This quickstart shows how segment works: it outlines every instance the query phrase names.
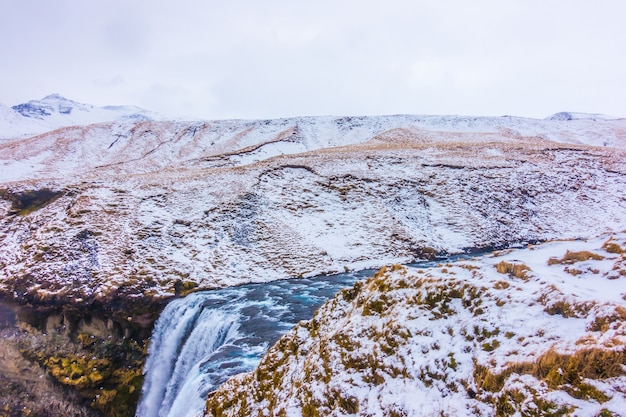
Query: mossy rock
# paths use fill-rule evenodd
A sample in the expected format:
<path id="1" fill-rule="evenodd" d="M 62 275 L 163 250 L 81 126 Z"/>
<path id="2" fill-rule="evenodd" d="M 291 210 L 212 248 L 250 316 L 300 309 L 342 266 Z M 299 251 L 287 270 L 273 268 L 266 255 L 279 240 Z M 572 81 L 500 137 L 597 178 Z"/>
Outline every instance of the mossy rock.
<path id="1" fill-rule="evenodd" d="M 138 401 L 143 381 L 142 369 L 144 364 L 138 361 L 132 366 L 120 367 L 107 359 L 95 359 L 88 357 L 71 355 L 64 357 L 56 355 L 43 360 L 43 365 L 47 368 L 51 376 L 61 384 L 75 389 L 87 400 L 91 399 L 91 405 L 105 416 L 116 417 L 130 417 L 134 415 L 135 407 Z"/>

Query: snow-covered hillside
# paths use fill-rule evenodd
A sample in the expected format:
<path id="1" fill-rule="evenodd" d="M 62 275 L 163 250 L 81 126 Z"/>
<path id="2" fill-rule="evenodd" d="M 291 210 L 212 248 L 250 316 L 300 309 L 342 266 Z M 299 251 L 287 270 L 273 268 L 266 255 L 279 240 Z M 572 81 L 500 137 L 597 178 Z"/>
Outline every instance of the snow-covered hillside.
<path id="1" fill-rule="evenodd" d="M 152 120 L 163 119 L 158 114 L 135 106 L 111 106 L 97 107 L 92 105 L 80 103 L 70 100 L 58 94 L 51 94 L 40 100 L 34 100 L 10 107 L 0 104 L 0 139 L 21 138 L 54 130 L 62 127 L 91 124 L 117 120 Z"/>
<path id="2" fill-rule="evenodd" d="M 259 121 L 154 122 L 133 120 L 65 128 L 30 138 L 10 140 L 0 146 L 0 290 L 16 297 L 87 301 L 124 294 L 149 297 L 171 296 L 182 288 L 209 288 L 378 266 L 392 262 L 408 262 L 437 253 L 564 237 L 586 237 L 626 229 L 626 120 L 547 120 L 429 116 L 384 116 L 376 117 L 313 117 Z"/>
<path id="3" fill-rule="evenodd" d="M 626 233 L 583 241 L 556 241 L 521 250 L 507 251 L 424 269 L 396 266 L 381 269 L 373 278 L 342 291 L 320 309 L 311 320 L 301 322 L 271 348 L 255 371 L 233 377 L 208 398 L 206 416 L 478 416 L 620 416 L 626 408 Z"/>

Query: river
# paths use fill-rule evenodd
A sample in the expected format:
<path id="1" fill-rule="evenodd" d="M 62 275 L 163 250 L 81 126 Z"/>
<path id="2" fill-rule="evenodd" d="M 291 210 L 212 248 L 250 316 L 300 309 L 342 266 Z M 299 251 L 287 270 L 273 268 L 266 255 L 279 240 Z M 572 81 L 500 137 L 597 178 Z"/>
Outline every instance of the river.
<path id="1" fill-rule="evenodd" d="M 258 364 L 268 348 L 299 321 L 312 318 L 316 309 L 333 296 L 341 289 L 352 285 L 357 281 L 372 275 L 372 270 L 334 275 L 283 280 L 260 284 L 251 284 L 210 291 L 197 292 L 169 303 L 161 314 L 155 325 L 149 348 L 148 358 L 144 369 L 145 379 L 136 417 L 194 417 L 202 415 L 207 395 L 232 376 L 239 373 L 252 371 Z M 414 266 L 431 266 L 437 262 L 424 262 Z"/>

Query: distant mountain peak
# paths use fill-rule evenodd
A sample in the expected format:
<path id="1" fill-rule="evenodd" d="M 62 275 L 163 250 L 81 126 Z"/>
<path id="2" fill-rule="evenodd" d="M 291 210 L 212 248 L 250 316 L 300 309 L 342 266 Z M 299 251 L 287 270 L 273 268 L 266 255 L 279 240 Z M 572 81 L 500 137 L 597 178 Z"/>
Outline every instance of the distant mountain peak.
<path id="1" fill-rule="evenodd" d="M 58 93 L 52 93 L 38 100 L 32 100 L 4 109 L 0 115 L 0 134 L 3 138 L 14 137 L 20 137 L 44 132 L 67 126 L 82 125 L 119 120 L 162 120 L 162 116 L 154 112 L 135 106 L 108 106 L 100 107 L 75 101 L 67 98 Z"/>
<path id="2" fill-rule="evenodd" d="M 41 101 L 48 100 L 54 100 L 71 101 L 58 93 L 54 93 L 44 97 Z"/>
<path id="3" fill-rule="evenodd" d="M 615 120 L 619 118 L 602 114 L 589 113 L 577 112 L 569 112 L 564 112 L 556 113 L 545 119 L 550 120 L 564 121 L 579 120 L 593 120 L 591 121 L 600 120 Z"/>

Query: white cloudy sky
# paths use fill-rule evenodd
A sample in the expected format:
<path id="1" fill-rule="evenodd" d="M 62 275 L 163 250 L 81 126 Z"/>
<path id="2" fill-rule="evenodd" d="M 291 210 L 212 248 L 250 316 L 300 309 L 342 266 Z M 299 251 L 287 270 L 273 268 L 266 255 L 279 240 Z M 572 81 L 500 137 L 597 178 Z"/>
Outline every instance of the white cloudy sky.
<path id="1" fill-rule="evenodd" d="M 74 100 L 98 105 L 133 104 L 169 115 L 203 118 L 264 118 L 303 115 L 442 114 L 545 116 L 565 110 L 626 116 L 626 1 L 620 0 L 388 0 L 384 1 L 354 0 L 176 0 L 0 0 L 0 103 L 13 105 L 56 92 Z"/>

